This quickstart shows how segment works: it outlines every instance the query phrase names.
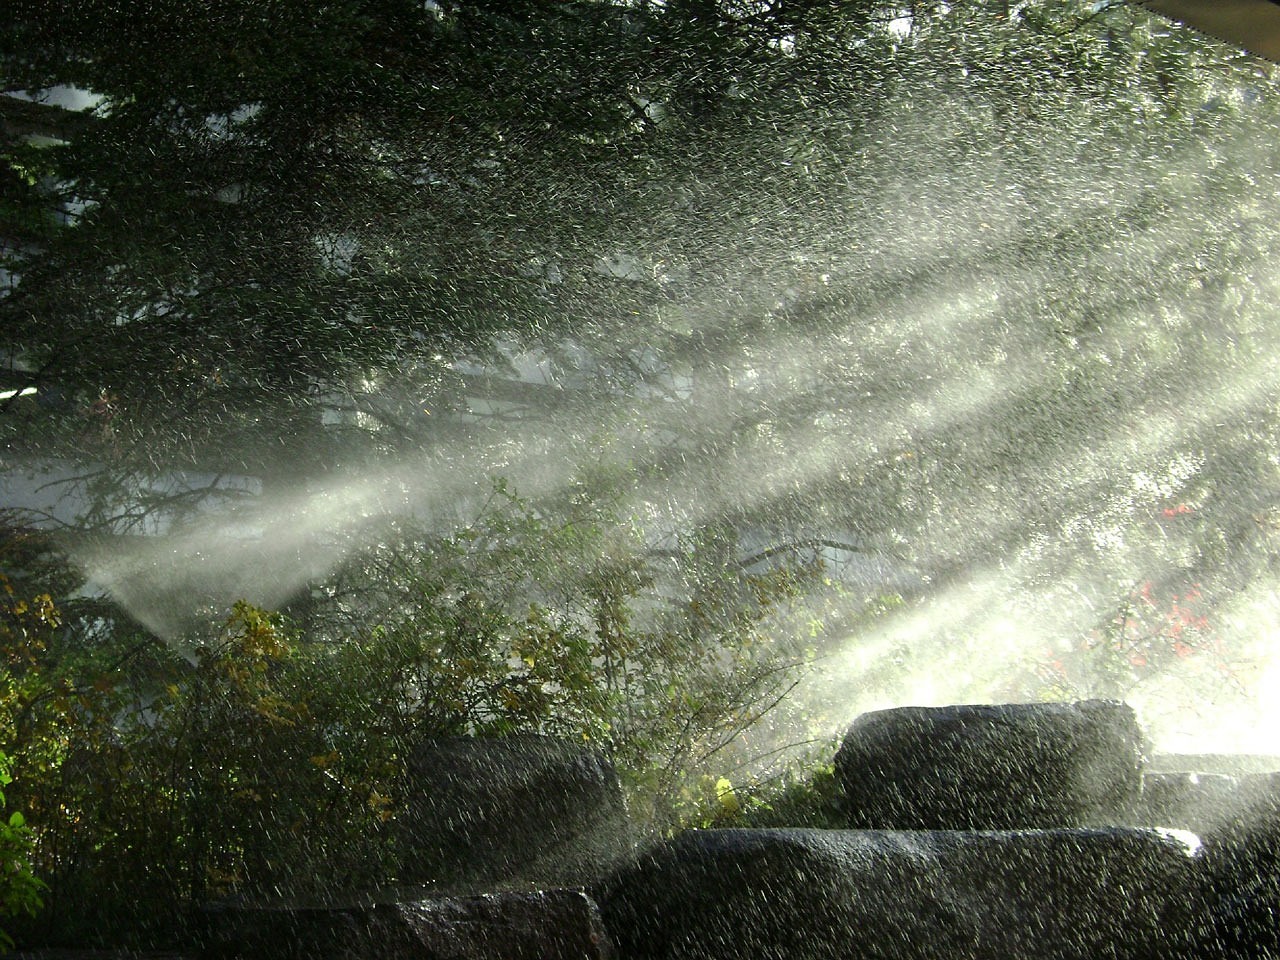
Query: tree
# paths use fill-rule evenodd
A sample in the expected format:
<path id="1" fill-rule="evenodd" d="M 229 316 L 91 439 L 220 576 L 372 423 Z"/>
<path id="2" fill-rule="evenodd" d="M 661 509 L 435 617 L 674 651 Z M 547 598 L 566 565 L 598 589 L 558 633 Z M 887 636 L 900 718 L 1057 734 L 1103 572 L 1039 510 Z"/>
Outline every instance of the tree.
<path id="1" fill-rule="evenodd" d="M 747 116 L 721 118 L 735 71 L 749 83 L 770 54 L 746 22 L 686 23 L 674 12 L 589 3 L 556 7 L 349 1 L 315 16 L 292 4 L 244 4 L 197 12 L 181 2 L 159 7 L 144 26 L 110 3 L 64 11 L 55 3 L 21 9 L 4 58 L 7 89 L 38 89 L 75 82 L 105 98 L 96 119 L 57 152 L 56 182 L 76 221 L 19 262 L 22 282 L 4 304 L 9 351 L 35 366 L 33 381 L 66 394 L 61 413 L 40 439 L 51 454 L 69 449 L 142 473 L 186 467 L 308 478 L 334 468 L 342 457 L 320 420 L 335 394 L 359 405 L 360 380 L 392 374 L 421 401 L 447 361 L 479 351 L 496 335 L 576 326 L 587 312 L 547 301 L 526 268 L 540 258 L 593 258 L 607 250 L 619 214 L 626 223 L 635 185 L 658 174 L 649 144 L 659 127 L 643 105 L 678 94 L 686 128 L 706 128 L 704 165 Z M 422 425 L 394 423 L 372 446 L 411 444 Z M 688 75 L 714 79 L 721 89 L 704 89 Z"/>
<path id="2" fill-rule="evenodd" d="M 346 0 L 315 16 L 290 3 L 219 5 L 214 11 L 161 2 L 144 26 L 105 2 L 64 17 L 58 4 L 27 4 L 2 50 L 7 87 L 39 89 L 70 81 L 105 96 L 95 123 L 40 155 L 55 173 L 33 184 L 61 194 L 73 221 L 21 257 L 19 286 L 0 306 L 5 337 L 50 396 L 33 421 L 4 414 L 8 441 L 111 478 L 112 506 L 175 470 L 250 474 L 281 490 L 332 488 L 379 456 L 397 481 L 417 472 L 448 501 L 488 487 L 475 478 L 509 468 L 524 491 L 555 496 L 584 461 L 636 463 L 633 505 L 681 532 L 726 530 L 768 542 L 810 541 L 817 530 L 894 554 L 930 590 L 1001 574 L 1005 590 L 1038 598 L 1060 586 L 1092 602 L 1146 576 L 1189 579 L 1225 596 L 1257 574 L 1260 544 L 1251 534 L 1275 493 L 1275 418 L 1266 401 L 1274 343 L 1266 256 L 1276 239 L 1268 206 L 1248 184 L 1273 162 L 1249 143 L 1274 113 L 1273 81 L 1239 56 L 1184 34 L 1162 35 L 1139 10 L 1064 2 L 913 4 L 910 11 L 875 3 L 436 3 Z M 490 356 L 497 339 L 537 344 L 562 389 L 522 400 L 518 424 L 461 415 L 470 387 L 454 360 Z M 1153 521 L 1170 501 L 1196 503 L 1202 536 L 1174 545 Z"/>

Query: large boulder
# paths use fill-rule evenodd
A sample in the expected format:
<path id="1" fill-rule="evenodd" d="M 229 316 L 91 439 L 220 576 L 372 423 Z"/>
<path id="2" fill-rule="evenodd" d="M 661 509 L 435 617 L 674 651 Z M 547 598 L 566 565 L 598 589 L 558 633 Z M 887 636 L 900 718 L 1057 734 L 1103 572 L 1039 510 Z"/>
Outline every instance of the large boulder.
<path id="1" fill-rule="evenodd" d="M 596 906 L 581 890 L 551 890 L 423 899 L 417 901 L 341 906 L 232 906 L 209 912 L 201 960 L 467 960 L 609 960 L 613 953 Z"/>
<path id="2" fill-rule="evenodd" d="M 850 827 L 875 829 L 1024 829 L 1128 823 L 1140 793 L 1145 740 L 1132 709 L 1121 702 L 1093 700 L 1081 702 L 896 708 L 863 714 L 848 729 L 833 765 Z"/>
<path id="3" fill-rule="evenodd" d="M 685 832 L 613 876 L 594 892 L 619 955 L 634 960 L 735 960 L 744 957 L 797 960 L 1146 960 L 1186 957 L 1195 924 L 1196 846 L 1193 837 L 1132 827 L 1003 832 L 740 829 Z"/>
<path id="4" fill-rule="evenodd" d="M 630 831 L 617 772 L 609 759 L 592 747 L 543 736 L 524 735 L 493 739 L 454 737 L 424 741 L 408 759 L 409 790 L 396 826 L 400 858 L 399 880 L 405 884 L 435 885 L 439 889 L 463 892 L 531 884 L 547 887 L 582 885 L 596 878 L 630 850 Z"/>

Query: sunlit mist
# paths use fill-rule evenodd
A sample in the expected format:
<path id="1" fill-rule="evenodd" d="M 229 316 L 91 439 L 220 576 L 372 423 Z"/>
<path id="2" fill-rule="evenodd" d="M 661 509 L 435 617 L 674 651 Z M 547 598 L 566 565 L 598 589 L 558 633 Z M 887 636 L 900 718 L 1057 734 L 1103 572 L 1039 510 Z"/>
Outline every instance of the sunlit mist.
<path id="1" fill-rule="evenodd" d="M 832 734 L 863 710 L 898 705 L 1115 694 L 1133 703 L 1159 751 L 1266 751 L 1280 716 L 1280 611 L 1270 565 L 1275 519 L 1249 489 L 1229 490 L 1234 460 L 1253 450 L 1242 424 L 1277 402 L 1280 319 L 1273 305 L 1280 281 L 1269 250 L 1227 249 L 1223 224 L 1280 217 L 1269 177 L 1250 172 L 1275 141 L 1272 128 L 1237 123 L 1228 139 L 1167 144 L 1144 128 L 1141 110 L 1067 130 L 1030 122 L 1018 153 L 988 149 L 981 124 L 995 122 L 956 103 L 916 101 L 903 90 L 874 121 L 863 154 L 821 161 L 847 165 L 848 191 L 818 197 L 802 217 L 765 194 L 726 201 L 721 220 L 698 224 L 726 259 L 704 269 L 708 282 L 683 282 L 679 257 L 640 247 L 561 266 L 626 292 L 644 280 L 660 287 L 660 302 L 635 311 L 626 343 L 594 344 L 575 368 L 567 343 L 512 345 L 509 358 L 563 389 L 557 407 L 494 424 L 479 414 L 464 437 L 362 468 L 344 468 L 302 488 L 250 498 L 226 511 L 187 518 L 166 534 L 85 550 L 92 583 L 112 593 L 144 624 L 177 642 L 195 617 L 214 614 L 239 597 L 274 607 L 341 565 L 388 516 L 415 515 L 445 534 L 470 520 L 499 476 L 534 502 L 561 494 L 593 469 L 626 473 L 621 511 L 635 520 L 640 551 L 669 544 L 677 531 L 731 517 L 743 547 L 827 540 L 845 545 L 808 551 L 828 564 L 828 590 L 775 629 L 813 635 L 812 663 L 772 735 L 777 742 Z M 1071 675 L 1053 664 L 1112 641 L 1128 681 Z M 1199 181 L 1226 168 L 1257 185 L 1232 210 L 1199 199 Z M 1149 633 L 1157 630 L 1178 653 L 1150 673 Z M 681 337 L 713 344 L 695 358 L 680 353 Z M 760 240 L 749 214 L 757 205 L 772 234 Z M 1236 505 L 1240 529 L 1223 530 L 1224 504 Z M 1165 200 L 1170 183 L 1184 183 L 1181 206 Z"/>

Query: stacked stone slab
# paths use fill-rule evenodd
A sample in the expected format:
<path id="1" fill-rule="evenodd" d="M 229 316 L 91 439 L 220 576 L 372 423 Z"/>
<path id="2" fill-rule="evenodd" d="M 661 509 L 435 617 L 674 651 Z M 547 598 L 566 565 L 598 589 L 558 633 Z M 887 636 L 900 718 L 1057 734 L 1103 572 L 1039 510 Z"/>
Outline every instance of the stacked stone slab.
<path id="1" fill-rule="evenodd" d="M 304 957 L 523 960 L 527 958 L 602 960 L 1057 960 L 1237 960 L 1280 957 L 1276 913 L 1280 900 L 1280 775 L 1234 778 L 1144 772 L 1144 739 L 1133 712 L 1122 703 L 1090 701 L 1079 703 L 902 708 L 863 715 L 850 727 L 834 763 L 846 828 L 690 830 L 639 855 L 630 851 L 620 789 L 608 760 L 588 749 L 542 738 L 425 742 L 410 764 L 417 791 L 400 826 L 407 880 L 429 888 L 394 892 L 387 901 L 318 906 L 242 906 L 214 915 L 202 960 L 300 960 Z M 1205 839 L 1173 829 L 1193 826 Z"/>
<path id="2" fill-rule="evenodd" d="M 501 893 L 460 897 L 434 897 L 411 901 L 339 906 L 249 906 L 229 907 L 211 914 L 200 960 L 608 960 L 613 954 L 595 903 L 580 891 L 552 890 Z"/>
<path id="3" fill-rule="evenodd" d="M 835 771 L 850 827 L 900 829 L 1009 829 L 1128 824 L 1141 795 L 1145 739 L 1132 708 L 1116 701 L 1091 700 L 1082 702 L 898 708 L 863 714 L 850 727 L 835 758 Z"/>
<path id="4" fill-rule="evenodd" d="M 621 957 L 636 960 L 726 960 L 745 957 L 802 960 L 1164 960 L 1191 956 L 1194 839 L 1149 830 L 1116 827 L 1013 831 L 893 831 L 792 829 L 742 829 L 689 831 L 653 851 L 596 891 L 605 923 Z"/>
<path id="5" fill-rule="evenodd" d="M 1134 813 L 1134 823 L 1169 826 L 1189 830 L 1204 838 L 1230 828 L 1232 821 L 1249 816 L 1256 799 L 1240 777 L 1225 774 L 1182 771 L 1178 772 L 1148 772 L 1144 774 L 1141 799 Z"/>
<path id="6" fill-rule="evenodd" d="M 399 875 L 402 883 L 460 891 L 485 890 L 500 886 L 574 887 L 589 882 L 630 851 L 630 829 L 618 776 L 612 762 L 596 748 L 544 736 L 522 735 L 493 739 L 454 737 L 423 740 L 408 761 L 408 794 L 403 812 L 397 817 L 398 844 L 402 851 Z"/>
<path id="7" fill-rule="evenodd" d="M 631 851 L 631 832 L 616 771 L 607 757 L 592 747 L 547 737 L 523 735 L 497 739 L 455 737 L 423 739 L 407 762 L 405 808 L 395 823 L 402 867 L 396 888 L 375 892 L 337 891 L 323 903 L 237 903 L 205 911 L 200 960 L 607 960 L 613 955 L 596 904 L 580 889 Z"/>
<path id="8" fill-rule="evenodd" d="M 1144 738 L 1132 710 L 1118 702 L 1090 701 L 1081 703 L 903 708 L 863 715 L 848 730 L 834 765 L 849 830 L 739 830 L 688 832 L 645 856 L 596 890 L 606 925 L 622 956 L 652 960 L 726 960 L 744 956 L 812 960 L 1019 960 L 1148 960 L 1195 957 L 1201 938 L 1199 842 L 1191 835 L 1127 825 L 1141 796 Z"/>
<path id="9" fill-rule="evenodd" d="M 1233 774 L 1185 772 L 1147 773 L 1137 821 L 1192 829 L 1202 839 L 1203 954 L 1253 959 L 1280 957 L 1280 773 Z"/>

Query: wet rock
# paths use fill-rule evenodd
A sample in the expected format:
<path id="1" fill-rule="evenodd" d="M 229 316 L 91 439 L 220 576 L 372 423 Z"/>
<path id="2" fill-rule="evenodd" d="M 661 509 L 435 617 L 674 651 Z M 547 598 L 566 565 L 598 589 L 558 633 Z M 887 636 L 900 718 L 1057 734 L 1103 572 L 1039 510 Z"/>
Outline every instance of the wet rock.
<path id="1" fill-rule="evenodd" d="M 1082 702 L 897 708 L 864 714 L 851 725 L 835 758 L 835 772 L 850 827 L 897 829 L 1013 829 L 1129 823 L 1141 789 L 1144 737 L 1131 708 L 1119 702 L 1094 700 Z"/>
<path id="2" fill-rule="evenodd" d="M 1229 753 L 1203 753 L 1197 754 L 1175 753 L 1155 753 L 1150 758 L 1147 772 L 1156 773 L 1181 772 L 1194 772 L 1204 774 L 1219 774 L 1233 776 L 1280 771 L 1280 755 Z"/>
<path id="3" fill-rule="evenodd" d="M 1280 773 L 1246 775 L 1239 777 L 1229 802 L 1211 812 L 1213 819 L 1204 826 L 1204 899 L 1207 918 L 1203 956 L 1222 956 L 1252 960 L 1280 957 Z"/>
<path id="4" fill-rule="evenodd" d="M 462 960 L 607 960 L 613 955 L 595 903 L 581 891 L 555 890 L 523 893 L 504 893 L 347 907 L 229 907 L 212 916 L 201 960 Z"/>
<path id="5" fill-rule="evenodd" d="M 1196 919 L 1193 914 L 1196 862 L 1194 837 L 1117 826 L 1113 828 L 996 832 L 779 829 L 689 831 L 639 859 L 595 890 L 606 925 L 621 956 L 638 960 L 726 960 L 747 957 L 783 960 L 1022 960 L 1130 960 L 1186 957 Z"/>
<path id="6" fill-rule="evenodd" d="M 1189 830 L 1203 836 L 1210 835 L 1226 826 L 1240 815 L 1248 802 L 1239 777 L 1223 774 L 1184 772 L 1148 773 L 1143 775 L 1141 796 L 1132 822 L 1139 825 L 1160 826 Z"/>
<path id="7" fill-rule="evenodd" d="M 398 844 L 401 850 L 400 879 L 405 884 L 431 884 L 463 891 L 525 881 L 547 887 L 580 885 L 596 878 L 630 850 L 630 831 L 617 772 L 608 758 L 593 748 L 547 737 L 527 735 L 494 739 L 450 738 L 427 741 L 408 760 L 410 787 L 402 814 L 397 818 Z"/>

